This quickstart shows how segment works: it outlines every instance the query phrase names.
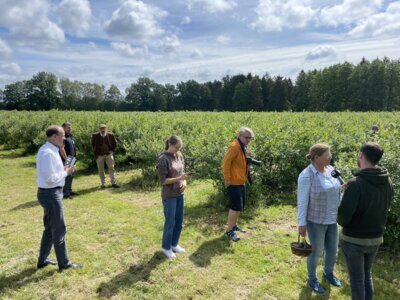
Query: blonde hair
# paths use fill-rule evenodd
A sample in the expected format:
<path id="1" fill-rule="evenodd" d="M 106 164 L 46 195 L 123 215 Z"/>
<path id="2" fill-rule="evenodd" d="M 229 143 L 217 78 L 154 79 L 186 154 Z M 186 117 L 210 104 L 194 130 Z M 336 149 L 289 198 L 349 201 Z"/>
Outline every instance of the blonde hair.
<path id="1" fill-rule="evenodd" d="M 251 129 L 247 127 L 241 127 L 239 130 L 239 135 L 243 135 L 242 136 L 246 133 L 249 133 L 253 139 L 254 136 L 254 134 L 252 130 L 253 129 Z"/>
<path id="2" fill-rule="evenodd" d="M 317 156 L 321 156 L 325 153 L 330 150 L 330 145 L 323 143 L 318 143 L 316 144 L 315 144 L 310 147 L 309 152 L 306 156 L 307 159 L 312 160 Z"/>

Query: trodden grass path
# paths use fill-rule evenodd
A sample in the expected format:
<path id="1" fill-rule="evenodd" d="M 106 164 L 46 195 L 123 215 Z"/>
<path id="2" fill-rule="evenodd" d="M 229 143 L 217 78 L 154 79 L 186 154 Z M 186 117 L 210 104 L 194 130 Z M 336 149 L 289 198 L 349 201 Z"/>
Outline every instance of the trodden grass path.
<path id="1" fill-rule="evenodd" d="M 226 209 L 213 197 L 216 192 L 209 181 L 193 181 L 186 190 L 185 222 L 180 244 L 187 249 L 187 253 L 179 256 L 173 261 L 166 260 L 160 250 L 163 216 L 158 188 L 140 189 L 140 172 L 119 170 L 118 177 L 123 188 L 100 190 L 97 174 L 81 174 L 78 169 L 73 188 L 81 195 L 65 202 L 65 214 L 67 225 L 67 243 L 71 261 L 85 264 L 82 270 L 71 270 L 59 273 L 53 265 L 36 271 L 36 261 L 42 229 L 42 209 L 36 201 L 35 156 L 22 157 L 16 152 L 0 151 L 0 299 L 7 299 L 235 299 L 325 299 L 323 297 L 312 295 L 306 287 L 306 260 L 291 255 L 289 243 L 296 239 L 296 210 L 293 205 L 294 197 L 290 196 L 279 205 L 249 209 L 243 215 L 240 224 L 250 229 L 239 243 L 230 243 L 223 235 L 226 219 Z M 376 299 L 400 299 L 400 261 L 398 257 L 381 252 L 374 267 Z M 327 287 L 330 299 L 350 299 L 350 290 L 342 256 L 340 254 L 335 272 L 344 284 L 341 289 Z M 318 273 L 322 272 L 319 266 Z"/>

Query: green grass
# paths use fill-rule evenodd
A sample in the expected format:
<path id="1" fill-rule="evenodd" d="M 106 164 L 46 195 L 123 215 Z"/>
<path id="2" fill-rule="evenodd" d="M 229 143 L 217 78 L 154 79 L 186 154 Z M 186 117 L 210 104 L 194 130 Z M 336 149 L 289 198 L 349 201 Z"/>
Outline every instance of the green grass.
<path id="1" fill-rule="evenodd" d="M 37 271 L 35 267 L 42 230 L 42 209 L 36 201 L 35 156 L 22 157 L 18 152 L 0 151 L 0 298 L 7 299 L 246 299 L 324 299 L 314 295 L 305 287 L 306 275 L 305 260 L 292 255 L 289 248 L 289 243 L 297 238 L 296 213 L 293 196 L 283 197 L 279 205 L 249 209 L 243 214 L 240 224 L 250 229 L 239 243 L 231 243 L 222 236 L 226 221 L 226 210 L 215 197 L 216 190 L 210 181 L 196 181 L 189 184 L 185 201 L 185 224 L 180 243 L 187 249 L 187 253 L 179 256 L 173 261 L 166 260 L 160 252 L 163 217 L 159 188 L 141 188 L 140 172 L 118 169 L 118 178 L 123 188 L 100 190 L 98 174 L 82 174 L 78 171 L 73 186 L 80 196 L 65 202 L 65 214 L 67 225 L 67 243 L 71 261 L 84 264 L 84 269 L 67 271 L 60 273 L 52 265 Z M 385 253 L 380 253 L 374 266 L 375 299 L 400 299 L 400 263 L 398 258 Z M 342 256 L 339 256 L 335 272 L 345 285 L 340 289 L 328 289 L 330 299 L 350 299 L 350 293 L 348 280 Z M 320 266 L 317 273 L 321 276 L 322 271 Z"/>

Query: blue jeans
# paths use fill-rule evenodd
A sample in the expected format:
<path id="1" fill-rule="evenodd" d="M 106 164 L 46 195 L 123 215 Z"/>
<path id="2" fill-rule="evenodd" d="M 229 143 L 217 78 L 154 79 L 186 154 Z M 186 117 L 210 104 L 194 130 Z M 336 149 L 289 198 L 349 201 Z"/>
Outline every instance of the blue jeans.
<path id="1" fill-rule="evenodd" d="M 62 188 L 55 188 L 46 190 L 42 189 L 39 189 L 37 194 L 39 203 L 40 203 L 44 210 L 44 214 L 43 221 L 45 229 L 44 229 L 41 241 L 40 251 L 38 260 L 38 264 L 42 264 L 47 260 L 53 245 L 54 245 L 55 253 L 57 258 L 58 264 L 60 268 L 65 267 L 69 262 L 68 252 L 67 250 L 65 238 L 66 232 L 66 227 L 64 219 L 63 196 Z"/>
<path id="2" fill-rule="evenodd" d="M 316 270 L 317 268 L 318 262 L 323 250 L 324 250 L 324 274 L 328 275 L 333 273 L 334 265 L 336 261 L 338 249 L 338 244 L 339 240 L 338 235 L 338 228 L 337 223 L 326 225 L 322 224 L 318 224 L 308 221 L 307 222 L 307 231 L 310 242 L 312 246 L 313 250 L 310 256 L 308 256 L 307 261 L 308 278 L 310 283 L 317 280 Z"/>
<path id="3" fill-rule="evenodd" d="M 184 205 L 184 196 L 182 195 L 175 198 L 166 199 L 162 200 L 165 219 L 162 241 L 162 248 L 168 250 L 173 246 L 177 246 L 178 244 L 181 233 L 183 221 Z"/>
<path id="4" fill-rule="evenodd" d="M 345 258 L 350 280 L 352 296 L 352 300 L 369 300 L 373 298 L 373 283 L 371 270 L 373 262 L 379 248 L 379 245 L 371 246 L 363 246 L 354 244 L 349 242 L 343 241 L 342 244 L 342 248 L 343 254 Z"/>
<path id="5" fill-rule="evenodd" d="M 63 188 L 63 195 L 64 197 L 68 197 L 70 196 L 72 191 L 72 187 L 73 175 L 68 175 L 65 179 L 65 184 Z"/>

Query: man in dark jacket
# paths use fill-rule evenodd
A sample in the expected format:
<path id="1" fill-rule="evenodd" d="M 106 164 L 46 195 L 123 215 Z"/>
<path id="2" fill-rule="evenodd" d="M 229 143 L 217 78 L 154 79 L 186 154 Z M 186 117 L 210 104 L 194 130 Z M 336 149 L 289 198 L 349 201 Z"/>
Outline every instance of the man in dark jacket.
<path id="1" fill-rule="evenodd" d="M 388 210 L 394 194 L 391 180 L 386 169 L 378 166 L 377 165 L 383 154 L 383 150 L 377 143 L 367 142 L 361 148 L 358 157 L 358 164 L 360 169 L 348 183 L 338 210 L 338 223 L 343 227 L 342 242 L 342 249 L 346 262 L 349 274 L 353 300 L 373 299 L 373 286 L 371 270 L 374 259 L 378 250 L 379 246 L 383 241 L 383 235 L 384 227 L 386 223 Z"/>
<path id="2" fill-rule="evenodd" d="M 113 134 L 109 133 L 105 124 L 101 124 L 99 127 L 99 132 L 92 135 L 91 142 L 93 149 L 101 181 L 101 188 L 105 188 L 105 174 L 104 167 L 106 162 L 108 168 L 111 181 L 112 187 L 117 188 L 121 187 L 116 183 L 114 164 L 114 158 L 113 154 L 117 146 L 116 140 Z"/>
<path id="3" fill-rule="evenodd" d="M 69 156 L 76 157 L 76 149 L 74 140 L 72 134 L 72 127 L 70 122 L 65 122 L 67 123 L 62 124 L 62 128 L 63 128 L 65 133 L 65 137 L 63 145 L 64 146 L 60 148 L 60 154 L 63 164 L 66 165 L 67 157 Z M 63 188 L 63 198 L 65 199 L 70 198 L 73 196 L 77 196 L 77 193 L 73 192 L 72 189 L 73 173 L 72 173 L 65 178 L 65 184 Z"/>

